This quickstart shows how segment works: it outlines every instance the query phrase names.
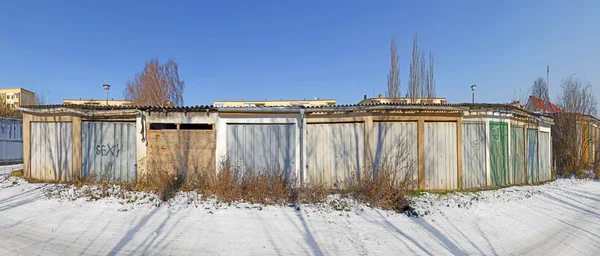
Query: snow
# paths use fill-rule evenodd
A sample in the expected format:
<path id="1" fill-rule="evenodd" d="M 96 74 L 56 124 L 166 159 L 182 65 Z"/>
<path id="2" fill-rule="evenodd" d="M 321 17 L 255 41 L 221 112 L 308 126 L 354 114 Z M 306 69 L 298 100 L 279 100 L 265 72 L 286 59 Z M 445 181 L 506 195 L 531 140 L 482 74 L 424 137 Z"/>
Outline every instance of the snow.
<path id="1" fill-rule="evenodd" d="M 192 192 L 180 192 L 170 201 L 161 203 L 153 192 L 126 192 L 117 186 L 110 186 L 108 196 L 101 197 L 102 191 L 96 186 L 75 187 L 57 184 L 31 184 L 17 177 L 0 177 L 0 255 L 104 255 L 108 254 L 129 255 L 400 255 L 408 254 L 431 255 L 597 255 L 600 251 L 600 181 L 562 179 L 544 185 L 515 187 L 474 193 L 424 194 L 411 199 L 416 212 L 420 214 L 418 218 L 372 208 L 340 195 L 330 196 L 326 202 L 318 205 L 282 206 L 269 206 L 246 203 L 225 204 Z"/>

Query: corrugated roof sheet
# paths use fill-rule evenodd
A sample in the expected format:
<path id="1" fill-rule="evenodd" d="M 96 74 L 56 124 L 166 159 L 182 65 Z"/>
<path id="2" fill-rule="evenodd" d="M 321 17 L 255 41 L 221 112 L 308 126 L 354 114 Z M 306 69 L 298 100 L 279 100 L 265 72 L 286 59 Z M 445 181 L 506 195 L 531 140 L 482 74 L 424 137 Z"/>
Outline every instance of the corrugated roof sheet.
<path id="1" fill-rule="evenodd" d="M 19 108 L 28 109 L 51 109 L 64 108 L 82 110 L 97 110 L 101 111 L 118 110 L 130 110 L 134 109 L 143 110 L 156 111 L 179 112 L 188 112 L 201 111 L 212 110 L 216 109 L 212 106 L 207 105 L 193 106 L 109 106 L 88 105 L 68 104 L 58 104 L 54 105 L 30 105 L 22 106 Z"/>
<path id="2" fill-rule="evenodd" d="M 421 103 L 417 104 L 394 102 L 392 103 L 380 103 L 358 104 L 345 104 L 333 106 L 284 106 L 276 107 L 272 106 L 264 107 L 227 107 L 217 108 L 208 105 L 192 106 L 114 106 L 80 105 L 67 104 L 49 105 L 35 105 L 21 106 L 22 109 L 30 109 L 34 110 L 41 109 L 54 109 L 63 108 L 81 110 L 99 111 L 122 110 L 129 110 L 136 109 L 144 111 L 159 112 L 186 112 L 209 111 L 217 111 L 220 109 L 241 109 L 245 108 L 254 109 L 265 109 L 265 113 L 270 109 L 278 108 L 295 109 L 334 109 L 338 108 L 342 111 L 346 111 L 349 108 L 356 108 L 356 110 L 360 110 L 365 107 L 384 106 L 392 106 L 396 109 L 401 109 L 405 107 L 412 109 L 417 108 L 427 111 L 450 111 L 447 107 L 456 108 L 451 111 L 472 110 L 476 110 L 493 111 L 502 110 L 534 116 L 545 116 L 544 114 L 534 113 L 514 106 L 503 104 L 473 103 L 460 103 L 456 104 L 442 103 Z"/>

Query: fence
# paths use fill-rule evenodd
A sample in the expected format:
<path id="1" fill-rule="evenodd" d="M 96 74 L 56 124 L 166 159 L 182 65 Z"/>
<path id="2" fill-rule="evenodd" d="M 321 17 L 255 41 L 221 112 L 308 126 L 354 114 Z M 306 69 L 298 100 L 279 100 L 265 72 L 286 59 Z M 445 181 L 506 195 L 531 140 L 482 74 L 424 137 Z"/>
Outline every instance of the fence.
<path id="1" fill-rule="evenodd" d="M 23 162 L 23 138 L 22 119 L 2 118 L 0 120 L 0 163 L 15 162 Z"/>

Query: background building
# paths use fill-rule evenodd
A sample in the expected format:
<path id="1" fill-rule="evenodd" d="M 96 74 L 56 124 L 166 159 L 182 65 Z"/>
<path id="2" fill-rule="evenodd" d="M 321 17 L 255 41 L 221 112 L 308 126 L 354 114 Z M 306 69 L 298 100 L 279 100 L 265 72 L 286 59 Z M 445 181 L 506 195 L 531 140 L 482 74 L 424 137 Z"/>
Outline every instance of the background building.
<path id="1" fill-rule="evenodd" d="M 96 105 L 101 106 L 99 105 L 105 106 L 107 101 L 104 99 L 64 99 L 62 104 L 69 105 Z M 108 104 L 114 106 L 129 106 L 133 105 L 133 101 L 121 100 L 108 100 Z"/>
<path id="2" fill-rule="evenodd" d="M 263 107 L 286 106 L 336 106 L 336 99 L 321 99 L 317 98 L 313 100 L 306 100 L 308 99 L 300 100 L 273 100 L 269 101 L 268 99 L 264 101 L 227 101 L 229 100 L 221 101 L 214 101 L 212 106 L 217 107 Z"/>
<path id="3" fill-rule="evenodd" d="M 379 94 L 378 98 L 369 98 L 365 95 L 363 100 L 358 103 L 360 105 L 366 104 L 381 103 L 389 103 L 393 102 L 398 103 L 414 104 L 427 103 L 431 103 L 440 104 L 447 103 L 447 99 L 445 98 L 409 98 L 408 95 L 404 98 L 390 99 L 392 98 L 383 98 L 383 94 Z"/>
<path id="4" fill-rule="evenodd" d="M 7 88 L 5 89 L 0 89 L 0 101 L 12 108 L 17 107 L 21 105 L 30 105 L 35 104 L 35 93 L 25 89 L 21 88 Z"/>

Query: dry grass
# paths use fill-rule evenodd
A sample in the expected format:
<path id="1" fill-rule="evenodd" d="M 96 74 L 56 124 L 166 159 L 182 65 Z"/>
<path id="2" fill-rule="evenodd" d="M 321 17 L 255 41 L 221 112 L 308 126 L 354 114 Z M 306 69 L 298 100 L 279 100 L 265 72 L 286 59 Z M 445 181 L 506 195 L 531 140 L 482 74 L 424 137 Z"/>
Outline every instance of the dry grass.
<path id="1" fill-rule="evenodd" d="M 24 173 L 24 170 L 22 169 L 20 170 L 16 170 L 11 172 L 9 175 L 13 177 L 23 177 Z"/>

